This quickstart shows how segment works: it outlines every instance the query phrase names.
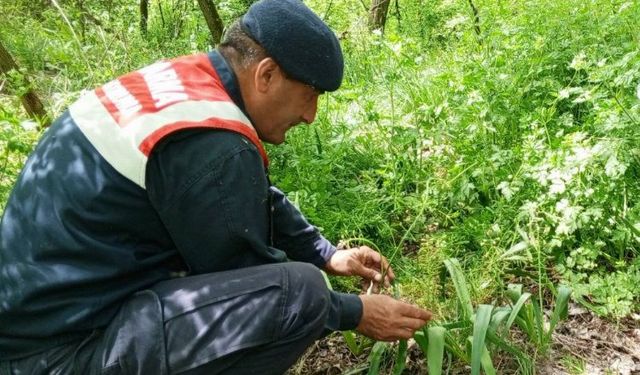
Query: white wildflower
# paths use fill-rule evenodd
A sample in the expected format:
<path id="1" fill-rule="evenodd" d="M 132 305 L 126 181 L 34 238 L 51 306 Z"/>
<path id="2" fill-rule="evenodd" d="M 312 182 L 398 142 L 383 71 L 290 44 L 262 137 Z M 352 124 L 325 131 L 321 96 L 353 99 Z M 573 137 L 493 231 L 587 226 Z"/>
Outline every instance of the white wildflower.
<path id="1" fill-rule="evenodd" d="M 500 191 L 507 201 L 511 200 L 511 197 L 512 199 L 514 193 L 509 184 L 507 181 L 503 181 L 495 188 Z"/>
<path id="2" fill-rule="evenodd" d="M 569 66 L 571 68 L 575 70 L 581 70 L 587 67 L 586 56 L 586 54 L 582 51 L 576 55 L 573 59 Z"/>
<path id="3" fill-rule="evenodd" d="M 616 156 L 613 155 L 609 157 L 605 166 L 605 174 L 613 179 L 620 177 L 625 173 L 627 166 L 619 162 Z"/>
<path id="4" fill-rule="evenodd" d="M 445 23 L 445 27 L 449 29 L 453 29 L 458 25 L 466 23 L 469 19 L 465 16 L 460 14 L 455 17 L 449 20 Z"/>
<path id="5" fill-rule="evenodd" d="M 398 42 L 399 43 L 388 43 L 388 46 L 390 49 L 396 56 L 400 56 L 400 55 L 402 48 L 402 43 Z"/>
<path id="6" fill-rule="evenodd" d="M 538 205 L 536 202 L 530 201 L 526 201 L 520 208 L 521 213 L 522 213 L 531 218 L 535 217 L 537 211 Z"/>
<path id="7" fill-rule="evenodd" d="M 26 131 L 35 131 L 38 127 L 38 123 L 32 120 L 25 120 L 20 123 L 21 127 Z"/>
<path id="8" fill-rule="evenodd" d="M 499 224 L 498 223 L 494 223 L 490 228 L 493 233 L 498 234 L 501 232 L 501 228 Z"/>
<path id="9" fill-rule="evenodd" d="M 484 100 L 483 99 L 479 91 L 477 90 L 475 90 L 468 94 L 468 96 L 467 105 L 471 105 L 478 102 L 482 102 Z"/>
<path id="10" fill-rule="evenodd" d="M 564 99 L 569 98 L 569 97 L 571 94 L 571 92 L 569 88 L 565 88 L 565 89 L 560 90 L 558 94 L 558 98 L 560 99 Z"/>
<path id="11" fill-rule="evenodd" d="M 628 2 L 623 3 L 618 10 L 618 13 L 621 13 L 628 8 L 631 7 L 632 3 L 633 2 L 628 1 Z"/>
<path id="12" fill-rule="evenodd" d="M 588 91 L 585 91 L 579 96 L 577 98 L 573 100 L 573 103 L 579 104 L 584 102 L 591 101 L 593 97 L 592 98 L 592 93 L 590 90 L 586 90 Z"/>
<path id="13" fill-rule="evenodd" d="M 561 213 L 569 207 L 569 202 L 567 199 L 563 199 L 556 203 L 556 204 L 555 208 L 556 212 Z"/>
<path id="14" fill-rule="evenodd" d="M 561 194 L 566 190 L 566 186 L 563 180 L 553 180 L 551 185 L 549 189 L 549 193 L 553 195 L 556 194 Z"/>

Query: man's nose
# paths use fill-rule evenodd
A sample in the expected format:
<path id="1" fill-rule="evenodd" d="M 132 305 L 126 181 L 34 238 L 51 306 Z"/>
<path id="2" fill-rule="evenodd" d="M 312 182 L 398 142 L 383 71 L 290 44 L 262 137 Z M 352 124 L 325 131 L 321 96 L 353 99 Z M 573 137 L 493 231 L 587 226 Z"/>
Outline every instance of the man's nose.
<path id="1" fill-rule="evenodd" d="M 316 95 L 308 106 L 305 111 L 302 115 L 302 120 L 307 124 L 311 124 L 315 119 L 317 113 L 318 95 Z"/>

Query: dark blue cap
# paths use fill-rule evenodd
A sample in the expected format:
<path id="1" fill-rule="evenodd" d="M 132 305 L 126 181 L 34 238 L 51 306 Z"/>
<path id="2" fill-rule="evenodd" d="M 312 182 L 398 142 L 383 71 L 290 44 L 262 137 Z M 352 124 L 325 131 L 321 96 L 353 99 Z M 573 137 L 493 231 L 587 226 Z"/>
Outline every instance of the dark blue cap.
<path id="1" fill-rule="evenodd" d="M 301 81 L 323 91 L 333 91 L 339 88 L 342 80 L 344 65 L 342 51 L 336 36 L 327 25 L 300 0 L 261 0 L 252 5 L 242 19 L 241 23 L 243 30 L 265 50 L 291 78 Z"/>

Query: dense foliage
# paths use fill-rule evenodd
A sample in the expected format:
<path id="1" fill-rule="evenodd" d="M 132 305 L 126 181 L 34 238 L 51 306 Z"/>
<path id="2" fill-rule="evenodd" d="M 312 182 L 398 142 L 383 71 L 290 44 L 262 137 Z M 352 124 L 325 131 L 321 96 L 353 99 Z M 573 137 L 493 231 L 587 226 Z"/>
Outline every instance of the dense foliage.
<path id="1" fill-rule="evenodd" d="M 465 2 L 437 2 L 406 5 L 405 17 L 388 26 L 385 35 L 367 33 L 358 20 L 342 26 L 348 32 L 343 42 L 349 56 L 346 87 L 327 99 L 317 127 L 298 131 L 286 147 L 277 151 L 282 161 L 277 180 L 333 238 L 362 237 L 374 240 L 402 264 L 405 291 L 434 305 L 436 296 L 423 292 L 437 286 L 440 260 L 454 255 L 465 260 L 478 300 L 489 300 L 514 276 L 545 285 L 563 278 L 575 288 L 575 297 L 599 313 L 622 317 L 638 309 L 640 266 L 638 255 L 640 216 L 634 197 L 638 197 L 640 101 L 636 90 L 640 80 L 639 5 L 633 2 L 561 2 L 529 1 L 510 4 L 481 3 L 481 35 L 474 33 L 473 19 Z M 399 259 L 400 252 L 413 252 L 417 243 L 421 245 L 416 257 Z"/>
<path id="2" fill-rule="evenodd" d="M 507 283 L 518 282 L 535 291 L 543 305 L 560 281 L 571 286 L 574 299 L 600 314 L 619 319 L 639 310 L 640 282 L 640 182 L 640 2 L 613 0 L 579 0 L 476 1 L 477 21 L 467 1 L 439 0 L 399 0 L 392 3 L 385 32 L 367 30 L 364 2 L 316 0 L 307 2 L 331 25 L 340 37 L 346 56 L 346 79 L 340 91 L 323 96 L 315 125 L 294 129 L 284 145 L 270 148 L 273 180 L 331 240 L 375 244 L 394 262 L 402 295 L 431 308 L 444 322 L 458 304 L 448 283 L 443 282 L 443 260 L 453 257 L 460 258 L 474 303 L 506 302 Z M 195 2 L 179 0 L 152 1 L 147 34 L 139 31 L 138 3 L 124 0 L 53 1 L 49 3 L 18 1 L 0 3 L 0 38 L 23 70 L 2 77 L 0 87 L 0 202 L 4 202 L 23 161 L 39 135 L 34 123 L 27 121 L 15 97 L 27 76 L 56 116 L 82 91 L 160 58 L 208 50 L 209 33 Z M 248 1 L 216 2 L 226 23 L 244 11 Z"/>

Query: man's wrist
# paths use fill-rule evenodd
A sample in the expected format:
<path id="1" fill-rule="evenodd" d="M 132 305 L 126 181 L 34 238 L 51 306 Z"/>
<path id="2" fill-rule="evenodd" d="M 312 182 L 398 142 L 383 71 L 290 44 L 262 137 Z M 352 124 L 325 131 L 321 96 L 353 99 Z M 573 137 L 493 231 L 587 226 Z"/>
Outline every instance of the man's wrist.
<path id="1" fill-rule="evenodd" d="M 361 299 L 356 295 L 330 291 L 331 297 L 331 312 L 326 326 L 331 330 L 335 331 L 337 330 L 342 331 L 355 329 L 359 324 L 362 317 L 363 309 L 363 305 Z"/>
<path id="2" fill-rule="evenodd" d="M 336 252 L 337 251 L 336 247 L 327 240 L 322 236 L 321 237 L 321 241 L 324 242 L 321 246 L 316 247 L 320 249 L 320 254 L 324 262 L 320 268 L 326 271 L 328 271 L 327 267 L 331 259 Z"/>

